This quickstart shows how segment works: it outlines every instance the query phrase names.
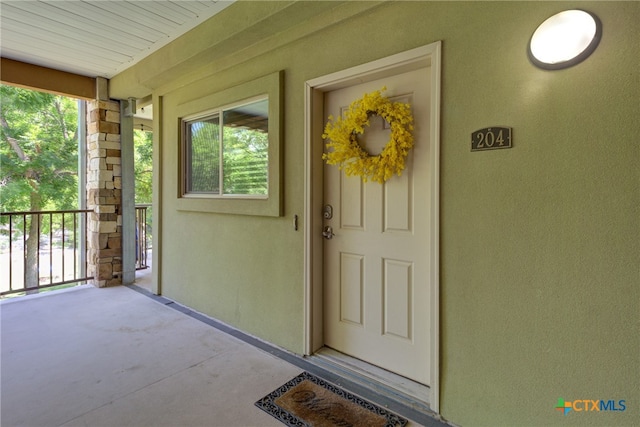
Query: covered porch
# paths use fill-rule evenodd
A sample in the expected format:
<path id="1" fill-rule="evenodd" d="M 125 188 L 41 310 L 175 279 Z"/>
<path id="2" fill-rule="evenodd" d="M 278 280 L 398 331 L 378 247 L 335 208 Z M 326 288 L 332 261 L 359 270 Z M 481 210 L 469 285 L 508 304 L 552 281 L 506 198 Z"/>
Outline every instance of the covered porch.
<path id="1" fill-rule="evenodd" d="M 305 370 L 348 388 L 349 384 L 304 359 L 264 343 L 181 306 L 165 298 L 152 295 L 139 286 L 100 288 L 85 285 L 69 289 L 2 301 L 0 305 L 1 327 L 1 355 L 2 425 L 11 426 L 268 426 L 282 425 L 279 421 L 254 406 L 255 402 Z M 425 415 L 397 405 L 385 397 L 356 386 L 352 392 L 393 410 L 410 419 L 410 425 L 444 425 Z"/>

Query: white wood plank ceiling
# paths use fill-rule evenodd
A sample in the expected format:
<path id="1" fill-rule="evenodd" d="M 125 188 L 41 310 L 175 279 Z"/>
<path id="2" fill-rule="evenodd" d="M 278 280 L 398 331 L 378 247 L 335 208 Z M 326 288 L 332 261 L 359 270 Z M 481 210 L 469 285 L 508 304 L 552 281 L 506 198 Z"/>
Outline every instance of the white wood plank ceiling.
<path id="1" fill-rule="evenodd" d="M 222 10 L 234 2 L 226 0 L 54 0 L 0 0 L 0 55 L 6 58 L 92 77 L 111 77 L 124 70 Z"/>

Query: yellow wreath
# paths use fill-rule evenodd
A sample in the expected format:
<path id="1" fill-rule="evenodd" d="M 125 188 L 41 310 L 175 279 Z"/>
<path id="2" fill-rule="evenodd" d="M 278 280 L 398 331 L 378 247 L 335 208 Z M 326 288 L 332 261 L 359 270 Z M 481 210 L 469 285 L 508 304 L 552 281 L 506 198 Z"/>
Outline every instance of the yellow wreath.
<path id="1" fill-rule="evenodd" d="M 352 102 L 343 119 L 339 117 L 334 120 L 333 116 L 329 116 L 322 138 L 330 140 L 325 146 L 334 150 L 323 154 L 323 158 L 328 164 L 337 165 L 349 176 L 357 175 L 362 177 L 364 183 L 369 179 L 382 183 L 388 180 L 394 173 L 400 176 L 405 167 L 405 159 L 413 145 L 413 118 L 409 104 L 392 102 L 378 90 L 364 95 L 361 99 Z M 364 127 L 369 125 L 369 118 L 373 115 L 379 115 L 391 125 L 391 138 L 381 153 L 376 156 L 372 156 L 358 144 L 357 135 L 364 133 Z"/>

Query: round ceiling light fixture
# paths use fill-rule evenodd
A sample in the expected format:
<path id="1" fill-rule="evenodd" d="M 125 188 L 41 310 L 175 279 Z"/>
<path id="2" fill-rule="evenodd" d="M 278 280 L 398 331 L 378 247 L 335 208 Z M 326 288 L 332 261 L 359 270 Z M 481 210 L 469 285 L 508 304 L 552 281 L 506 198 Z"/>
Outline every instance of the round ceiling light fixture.
<path id="1" fill-rule="evenodd" d="M 542 69 L 553 70 L 568 68 L 586 59 L 597 47 L 602 35 L 602 25 L 597 16 L 587 11 L 575 9 L 561 12 L 550 17 L 539 26 L 533 34 L 528 46 L 528 54 L 531 62 Z"/>

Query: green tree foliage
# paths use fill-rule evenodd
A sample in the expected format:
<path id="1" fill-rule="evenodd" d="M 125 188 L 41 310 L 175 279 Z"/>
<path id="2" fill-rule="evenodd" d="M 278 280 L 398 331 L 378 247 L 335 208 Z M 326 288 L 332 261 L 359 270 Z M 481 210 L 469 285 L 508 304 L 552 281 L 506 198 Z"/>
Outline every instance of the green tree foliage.
<path id="1" fill-rule="evenodd" d="M 190 175 L 188 185 L 188 191 L 193 192 L 205 192 L 220 193 L 219 180 L 220 146 L 219 134 L 220 130 L 219 120 L 218 116 L 217 116 L 190 124 L 189 129 L 191 140 L 191 144 L 189 148 L 190 166 Z"/>
<path id="2" fill-rule="evenodd" d="M 222 166 L 223 170 L 223 194 L 244 195 L 268 195 L 268 133 L 264 131 L 242 127 L 224 126 L 222 145 L 219 139 L 219 124 L 216 118 L 194 123 L 190 128 L 191 135 L 190 158 L 191 173 L 188 191 L 220 193 L 219 182 L 220 144 L 223 152 Z"/>
<path id="3" fill-rule="evenodd" d="M 0 209 L 5 212 L 12 211 L 32 211 L 73 209 L 77 207 L 77 115 L 77 102 L 68 98 L 4 85 L 0 85 L 0 130 L 2 141 L 0 145 Z M 28 218 L 26 224 L 16 224 L 19 231 L 21 225 L 27 234 L 26 247 L 26 287 L 36 287 L 38 282 L 37 257 L 38 240 L 42 222 Z M 4 222 L 8 217 L 2 217 Z"/>
<path id="4" fill-rule="evenodd" d="M 223 156 L 224 194 L 268 195 L 268 133 L 257 130 L 225 126 L 223 141 Z"/>
<path id="5" fill-rule="evenodd" d="M 2 143 L 0 147 L 0 198 L 2 211 L 13 211 L 53 209 L 75 209 L 77 205 L 77 101 L 60 96 L 8 86 L 0 85 L 0 131 L 2 135 Z"/>
<path id="6" fill-rule="evenodd" d="M 134 163 L 135 175 L 135 203 L 152 203 L 152 171 L 153 137 L 153 133 L 140 130 L 134 130 L 134 151 L 135 159 Z"/>

